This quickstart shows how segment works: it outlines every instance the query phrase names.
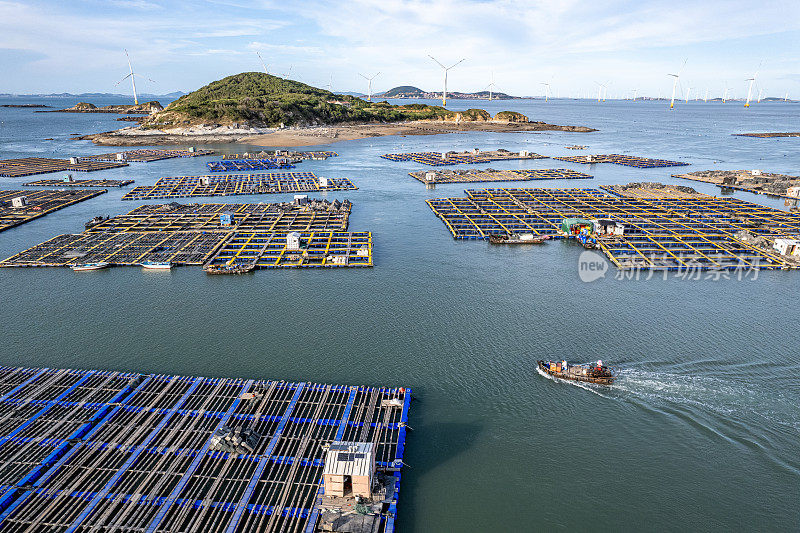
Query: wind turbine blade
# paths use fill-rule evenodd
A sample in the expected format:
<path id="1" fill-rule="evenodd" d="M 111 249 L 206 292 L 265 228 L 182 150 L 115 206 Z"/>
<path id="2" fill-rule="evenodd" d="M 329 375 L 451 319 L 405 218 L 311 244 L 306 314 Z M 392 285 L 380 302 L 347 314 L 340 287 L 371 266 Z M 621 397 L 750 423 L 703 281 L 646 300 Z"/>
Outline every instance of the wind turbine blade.
<path id="1" fill-rule="evenodd" d="M 451 66 L 447 68 L 448 70 L 453 68 L 459 64 L 466 60 L 466 58 L 463 58 Z"/>
<path id="2" fill-rule="evenodd" d="M 116 82 L 114 86 L 116 86 L 118 85 L 133 75 L 134 74 L 129 74 L 127 75 L 117 82 Z"/>
<path id="3" fill-rule="evenodd" d="M 436 59 L 433 56 L 429 55 L 427 56 L 429 57 L 438 64 L 441 68 L 446 69 L 446 67 Z"/>
<path id="4" fill-rule="evenodd" d="M 359 73 L 359 75 L 363 78 L 367 80 L 369 80 L 369 78 L 368 77 L 364 75 Z"/>

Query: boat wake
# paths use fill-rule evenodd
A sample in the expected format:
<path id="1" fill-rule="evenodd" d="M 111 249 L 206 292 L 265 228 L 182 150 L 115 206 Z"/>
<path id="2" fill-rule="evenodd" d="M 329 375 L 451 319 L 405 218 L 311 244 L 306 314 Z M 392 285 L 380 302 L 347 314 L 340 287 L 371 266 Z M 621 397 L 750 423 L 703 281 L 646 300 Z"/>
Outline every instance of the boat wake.
<path id="1" fill-rule="evenodd" d="M 551 375 L 547 373 L 542 370 L 537 365 L 536 370 L 542 376 L 555 382 L 569 384 L 588 391 L 598 395 L 605 398 L 611 398 L 611 396 L 606 395 L 601 392 L 594 386 L 590 384 L 582 382 L 572 380 L 568 380 L 556 377 Z M 607 384 L 603 387 L 609 387 Z"/>

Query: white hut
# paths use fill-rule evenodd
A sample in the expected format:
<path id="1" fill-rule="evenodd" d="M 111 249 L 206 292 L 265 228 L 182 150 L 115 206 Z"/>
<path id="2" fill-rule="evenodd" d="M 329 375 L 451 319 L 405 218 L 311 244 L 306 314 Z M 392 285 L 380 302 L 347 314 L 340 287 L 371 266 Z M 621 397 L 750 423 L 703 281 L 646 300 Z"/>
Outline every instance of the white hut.
<path id="1" fill-rule="evenodd" d="M 323 473 L 324 483 L 324 495 L 332 497 L 356 497 L 371 498 L 371 490 L 376 467 L 372 442 L 354 442 L 334 441 L 330 446 L 326 454 Z"/>

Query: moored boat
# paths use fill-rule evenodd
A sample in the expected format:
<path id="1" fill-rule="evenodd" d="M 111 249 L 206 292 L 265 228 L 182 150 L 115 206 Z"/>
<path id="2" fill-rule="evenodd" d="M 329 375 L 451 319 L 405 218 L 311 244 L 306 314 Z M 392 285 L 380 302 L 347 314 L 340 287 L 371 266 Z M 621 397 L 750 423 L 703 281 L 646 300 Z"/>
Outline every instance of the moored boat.
<path id="1" fill-rule="evenodd" d="M 167 270 L 171 269 L 173 265 L 169 262 L 144 261 L 140 264 L 144 269 L 159 270 Z"/>
<path id="2" fill-rule="evenodd" d="M 524 233 L 520 234 L 516 233 L 510 234 L 491 234 L 488 241 L 492 244 L 541 244 L 550 239 L 550 236 L 546 235 L 535 235 L 531 233 Z"/>
<path id="3" fill-rule="evenodd" d="M 105 262 L 94 262 L 92 263 L 88 263 L 71 265 L 70 268 L 74 271 L 83 271 L 98 270 L 103 269 L 109 266 L 109 263 Z"/>
<path id="4" fill-rule="evenodd" d="M 571 365 L 565 361 L 549 361 L 539 360 L 537 363 L 540 370 L 551 376 L 561 379 L 607 385 L 611 385 L 617 377 L 611 368 L 604 365 L 598 360 L 596 364 L 586 365 Z"/>

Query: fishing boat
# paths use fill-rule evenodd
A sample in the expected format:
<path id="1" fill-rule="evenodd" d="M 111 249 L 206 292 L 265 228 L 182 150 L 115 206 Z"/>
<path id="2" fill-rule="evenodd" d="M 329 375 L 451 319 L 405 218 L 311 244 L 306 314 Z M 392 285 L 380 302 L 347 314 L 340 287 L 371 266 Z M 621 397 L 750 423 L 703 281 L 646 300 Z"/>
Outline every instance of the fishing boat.
<path id="1" fill-rule="evenodd" d="M 95 226 L 100 224 L 105 221 L 109 219 L 109 216 L 96 216 L 90 220 L 85 223 L 85 229 L 89 229 Z"/>
<path id="2" fill-rule="evenodd" d="M 539 369 L 547 374 L 561 379 L 607 385 L 611 385 L 617 377 L 611 368 L 604 365 L 599 360 L 596 364 L 582 365 L 571 365 L 563 361 L 550 361 L 538 360 L 538 365 Z"/>
<path id="3" fill-rule="evenodd" d="M 172 268 L 172 264 L 169 262 L 145 261 L 140 264 L 144 269 L 157 270 L 169 270 Z"/>
<path id="4" fill-rule="evenodd" d="M 550 236 L 546 235 L 535 235 L 531 233 L 523 233 L 521 234 L 514 233 L 510 234 L 491 234 L 488 241 L 492 244 L 541 244 L 550 239 Z"/>
<path id="5" fill-rule="evenodd" d="M 92 263 L 88 263 L 71 265 L 70 268 L 74 271 L 85 271 L 98 270 L 103 269 L 109 266 L 109 263 L 105 262 L 94 262 Z"/>

